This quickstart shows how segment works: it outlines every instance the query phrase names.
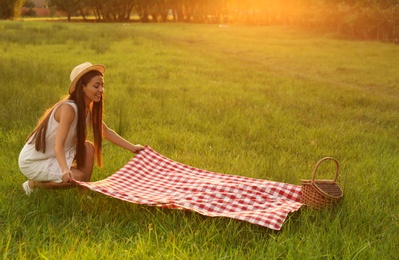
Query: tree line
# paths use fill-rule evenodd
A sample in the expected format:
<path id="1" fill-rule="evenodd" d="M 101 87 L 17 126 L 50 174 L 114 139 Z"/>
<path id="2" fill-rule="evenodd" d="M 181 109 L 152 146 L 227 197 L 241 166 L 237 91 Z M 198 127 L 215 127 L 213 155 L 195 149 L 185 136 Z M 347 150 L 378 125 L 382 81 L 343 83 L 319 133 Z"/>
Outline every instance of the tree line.
<path id="1" fill-rule="evenodd" d="M 56 10 L 64 12 L 70 21 L 71 16 L 80 15 L 84 20 L 88 20 L 88 16 L 93 17 L 98 22 L 129 22 L 133 21 L 144 22 L 172 22 L 195 23 L 226 24 L 267 25 L 286 25 L 299 26 L 324 32 L 335 33 L 356 39 L 379 40 L 384 41 L 399 42 L 399 0 L 48 0 L 49 5 Z M 2 2 L 21 2 L 21 0 L 0 0 Z"/>
<path id="2" fill-rule="evenodd" d="M 24 0 L 0 0 L 0 19 L 14 19 L 18 17 L 20 12 L 21 7 L 22 7 Z"/>

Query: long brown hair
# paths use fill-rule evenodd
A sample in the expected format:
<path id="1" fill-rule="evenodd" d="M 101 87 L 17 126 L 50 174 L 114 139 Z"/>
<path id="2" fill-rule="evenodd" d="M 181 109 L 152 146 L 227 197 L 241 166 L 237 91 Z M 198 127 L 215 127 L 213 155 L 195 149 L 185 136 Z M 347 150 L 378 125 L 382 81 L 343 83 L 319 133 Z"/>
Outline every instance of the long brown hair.
<path id="1" fill-rule="evenodd" d="M 46 136 L 48 123 L 51 113 L 57 105 L 67 100 L 73 100 L 77 106 L 78 114 L 78 119 L 76 129 L 76 134 L 77 138 L 76 143 L 76 153 L 75 157 L 78 169 L 85 166 L 85 144 L 87 135 L 86 124 L 86 110 L 83 89 L 83 87 L 87 85 L 92 78 L 96 76 L 104 76 L 101 72 L 94 70 L 88 72 L 81 77 L 76 84 L 76 88 L 70 95 L 56 103 L 55 105 L 45 111 L 42 117 L 39 119 L 38 124 L 26 140 L 26 142 L 35 143 L 35 149 L 44 153 L 46 152 Z M 102 126 L 103 118 L 103 105 L 104 101 L 102 95 L 100 102 L 92 102 L 89 109 L 90 119 L 91 126 L 92 126 L 94 141 L 95 156 L 98 166 L 102 167 L 102 136 L 103 130 Z"/>

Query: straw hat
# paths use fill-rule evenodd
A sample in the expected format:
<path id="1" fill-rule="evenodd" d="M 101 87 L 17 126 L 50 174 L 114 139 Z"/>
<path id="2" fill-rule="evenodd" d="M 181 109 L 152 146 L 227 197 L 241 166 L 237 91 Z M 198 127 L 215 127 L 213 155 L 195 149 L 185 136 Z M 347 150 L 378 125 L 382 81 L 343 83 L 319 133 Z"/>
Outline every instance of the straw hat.
<path id="1" fill-rule="evenodd" d="M 70 94 L 75 90 L 78 80 L 85 74 L 90 71 L 96 70 L 100 72 L 104 75 L 105 71 L 105 66 L 101 64 L 98 64 L 94 65 L 89 62 L 85 62 L 75 67 L 72 71 L 70 75 L 71 84 L 70 85 L 69 90 L 69 94 Z"/>

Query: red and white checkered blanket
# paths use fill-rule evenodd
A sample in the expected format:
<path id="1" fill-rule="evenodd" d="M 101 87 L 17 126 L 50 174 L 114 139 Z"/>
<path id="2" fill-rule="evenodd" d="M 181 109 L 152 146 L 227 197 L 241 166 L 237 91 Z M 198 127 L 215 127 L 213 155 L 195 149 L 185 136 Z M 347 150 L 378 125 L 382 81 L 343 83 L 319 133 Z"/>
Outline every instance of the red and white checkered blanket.
<path id="1" fill-rule="evenodd" d="M 76 182 L 80 185 L 115 198 L 134 203 L 163 207 L 192 210 L 204 215 L 214 217 L 219 216 L 242 220 L 279 231 L 288 214 L 297 210 L 303 205 L 300 203 L 301 187 L 296 185 L 226 174 L 217 173 L 199 169 L 176 162 L 163 156 L 147 146 L 141 151 L 122 168 L 106 179 L 95 182 Z"/>

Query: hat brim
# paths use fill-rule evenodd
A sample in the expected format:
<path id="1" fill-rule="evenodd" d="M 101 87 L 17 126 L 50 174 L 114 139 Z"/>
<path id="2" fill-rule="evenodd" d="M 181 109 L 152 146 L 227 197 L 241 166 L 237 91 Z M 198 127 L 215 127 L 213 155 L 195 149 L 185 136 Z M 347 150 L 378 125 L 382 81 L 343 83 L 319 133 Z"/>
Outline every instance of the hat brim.
<path id="1" fill-rule="evenodd" d="M 104 76 L 105 72 L 105 66 L 101 64 L 96 64 L 86 68 L 77 75 L 71 83 L 69 89 L 69 94 L 73 93 L 76 87 L 76 85 L 78 81 L 82 76 L 88 72 L 93 71 L 95 70 L 101 72 Z"/>

